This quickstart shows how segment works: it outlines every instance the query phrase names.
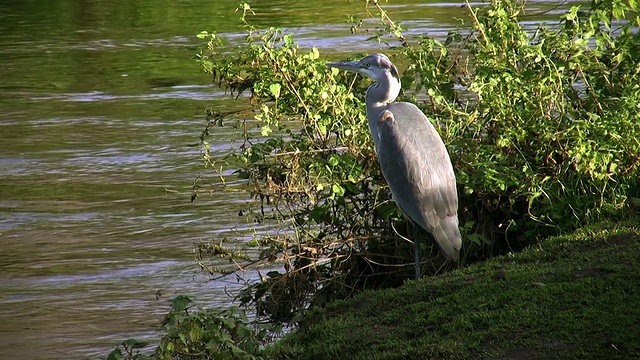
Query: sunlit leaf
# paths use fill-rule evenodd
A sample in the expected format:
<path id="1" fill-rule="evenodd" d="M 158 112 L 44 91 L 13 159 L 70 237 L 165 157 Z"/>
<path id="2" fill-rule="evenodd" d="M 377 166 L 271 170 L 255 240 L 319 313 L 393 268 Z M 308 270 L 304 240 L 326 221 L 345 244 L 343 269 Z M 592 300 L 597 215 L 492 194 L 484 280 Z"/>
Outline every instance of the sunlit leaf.
<path id="1" fill-rule="evenodd" d="M 269 88 L 272 95 L 277 99 L 280 97 L 281 85 L 278 83 L 273 83 L 275 84 L 271 84 Z"/>

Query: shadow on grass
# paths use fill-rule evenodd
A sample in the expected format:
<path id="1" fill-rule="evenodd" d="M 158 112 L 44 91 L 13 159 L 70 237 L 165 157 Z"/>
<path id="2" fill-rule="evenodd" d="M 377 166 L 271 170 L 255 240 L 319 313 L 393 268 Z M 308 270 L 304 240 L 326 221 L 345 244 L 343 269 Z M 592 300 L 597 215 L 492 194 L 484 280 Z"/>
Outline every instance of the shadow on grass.
<path id="1" fill-rule="evenodd" d="M 623 359 L 640 358 L 640 228 L 638 219 L 618 224 L 605 223 L 583 229 L 572 234 L 548 239 L 518 254 L 496 258 L 442 275 L 408 282 L 400 288 L 364 293 L 351 300 L 338 302 L 323 310 L 312 311 L 300 330 L 288 335 L 281 341 L 266 349 L 270 358 L 299 359 L 508 359 Z"/>

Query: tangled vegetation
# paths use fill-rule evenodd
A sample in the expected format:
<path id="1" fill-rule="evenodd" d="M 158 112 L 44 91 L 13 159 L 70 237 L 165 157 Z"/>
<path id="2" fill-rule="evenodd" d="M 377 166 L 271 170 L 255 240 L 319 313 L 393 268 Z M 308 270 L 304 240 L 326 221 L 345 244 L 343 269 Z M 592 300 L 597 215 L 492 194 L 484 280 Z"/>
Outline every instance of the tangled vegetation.
<path id="1" fill-rule="evenodd" d="M 637 324 L 640 314 L 636 295 L 640 290 L 640 223 L 637 216 L 628 221 L 606 222 L 586 226 L 572 233 L 544 239 L 535 246 L 509 256 L 500 256 L 440 275 L 409 282 L 398 288 L 364 292 L 350 299 L 335 302 L 323 308 L 312 311 L 304 328 L 288 335 L 268 348 L 264 353 L 265 359 L 344 359 L 346 354 L 352 360 L 439 359 L 637 359 L 640 355 L 640 328 Z"/>
<path id="2" fill-rule="evenodd" d="M 390 54 L 402 71 L 403 97 L 418 104 L 438 128 L 449 150 L 458 180 L 463 251 L 459 264 L 448 264 L 434 251 L 423 259 L 422 267 L 430 273 L 520 249 L 544 237 L 567 232 L 597 220 L 622 218 L 640 195 L 640 41 L 638 9 L 636 1 L 594 0 L 590 6 L 572 6 L 553 27 L 542 24 L 533 32 L 527 32 L 520 23 L 524 2 L 497 0 L 482 8 L 467 6 L 470 22 L 449 34 L 444 43 L 426 35 L 409 40 L 376 1 L 366 1 L 367 10 L 382 20 L 377 39 L 398 44 Z M 240 305 L 255 310 L 257 317 L 274 324 L 301 322 L 307 309 L 366 290 L 398 285 L 411 276 L 411 245 L 407 240 L 408 224 L 393 202 L 378 167 L 364 112 L 364 94 L 369 83 L 365 78 L 327 68 L 318 48 L 300 49 L 291 35 L 276 29 L 260 30 L 251 25 L 252 9 L 245 3 L 239 7 L 247 32 L 244 43 L 234 51 L 223 50 L 224 41 L 215 33 L 203 32 L 197 35 L 208 43 L 197 57 L 216 83 L 256 111 L 253 119 L 234 119 L 245 137 L 241 148 L 221 162 L 210 155 L 207 136 L 229 121 L 230 114 L 208 109 L 209 123 L 202 136 L 204 161 L 226 182 L 226 170 L 235 169 L 234 177 L 242 178 L 251 197 L 245 213 L 253 223 L 273 224 L 272 230 L 260 233 L 242 249 L 230 249 L 219 238 L 198 246 L 200 265 L 216 274 L 234 270 L 208 266 L 208 256 L 228 258 L 233 264 L 275 264 L 258 282 L 247 281 L 239 297 Z M 255 355 L 213 346 L 220 352 L 191 344 L 182 350 L 160 358 L 249 358 Z M 178 335 L 165 336 L 189 337 L 192 330 L 185 329 Z M 195 186 L 193 199 L 206 189 Z M 357 20 L 351 31 L 361 31 Z M 171 352 L 163 338 L 162 350 Z"/>

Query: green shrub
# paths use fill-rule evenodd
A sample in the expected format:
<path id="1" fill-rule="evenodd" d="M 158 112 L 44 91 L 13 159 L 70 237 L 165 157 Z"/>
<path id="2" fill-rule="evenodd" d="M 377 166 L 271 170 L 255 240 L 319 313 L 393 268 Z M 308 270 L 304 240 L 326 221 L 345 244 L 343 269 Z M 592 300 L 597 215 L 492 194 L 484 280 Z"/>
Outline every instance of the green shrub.
<path id="1" fill-rule="evenodd" d="M 262 234 L 248 245 L 259 246 L 260 258 L 278 262 L 286 271 L 268 271 L 262 282 L 247 284 L 239 298 L 243 305 L 256 305 L 258 314 L 276 321 L 290 321 L 299 317 L 310 303 L 321 305 L 333 299 L 345 297 L 367 287 L 398 285 L 406 276 L 394 278 L 386 275 L 396 271 L 394 265 L 407 262 L 409 245 L 397 236 L 391 225 L 403 216 L 389 199 L 388 190 L 379 170 L 363 107 L 362 93 L 367 89 L 364 79 L 326 68 L 316 48 L 301 51 L 291 37 L 276 29 L 259 32 L 248 24 L 248 33 L 245 43 L 237 51 L 221 54 L 218 35 L 204 32 L 199 36 L 208 40 L 207 51 L 199 55 L 204 68 L 211 71 L 215 82 L 224 86 L 234 95 L 250 89 L 251 103 L 258 114 L 252 119 L 245 119 L 239 127 L 244 130 L 244 144 L 228 161 L 239 168 L 238 175 L 247 180 L 248 187 L 256 206 L 248 210 L 251 222 L 289 224 L 285 230 Z M 199 259 L 204 266 L 207 253 L 221 254 L 217 243 L 198 247 Z M 212 117 L 207 132 L 214 132 L 220 115 L 210 112 Z M 211 161 L 208 144 L 204 137 L 205 161 Z M 260 140 L 253 131 L 256 119 L 260 130 Z M 237 256 L 226 252 L 227 257 L 237 261 Z M 406 275 L 411 274 L 411 269 L 406 266 Z M 247 5 L 243 11 L 251 12 Z"/>
<path id="2" fill-rule="evenodd" d="M 640 32 L 633 31 L 640 23 L 636 1 L 593 1 L 587 10 L 580 4 L 569 9 L 556 25 L 542 25 L 531 34 L 521 27 L 522 1 L 492 1 L 489 6 L 474 9 L 467 3 L 471 24 L 463 24 L 442 42 L 425 35 L 417 39 L 404 39 L 401 28 L 374 2 L 385 27 L 377 34 L 380 41 L 397 38 L 402 46 L 393 56 L 403 70 L 404 99 L 418 103 L 437 126 L 451 154 L 459 185 L 461 229 L 464 243 L 461 264 L 522 248 L 542 237 L 569 231 L 598 219 L 622 217 L 639 200 L 640 127 Z M 220 185 L 214 191 L 238 190 L 239 182 L 221 174 L 232 168 L 251 198 L 244 213 L 250 223 L 260 223 L 263 230 L 239 249 L 230 249 L 224 238 L 201 244 L 196 248 L 201 266 L 224 277 L 230 270 L 208 266 L 208 256 L 228 258 L 234 264 L 272 263 L 278 267 L 261 275 L 261 282 L 247 280 L 239 296 L 240 303 L 271 323 L 303 322 L 307 310 L 370 288 L 394 286 L 412 276 L 411 244 L 405 240 L 409 227 L 390 197 L 376 160 L 364 112 L 364 94 L 369 83 L 365 78 L 327 68 L 317 48 L 301 50 L 291 36 L 275 28 L 260 32 L 250 24 L 251 8 L 244 3 L 240 8 L 247 31 L 245 42 L 232 52 L 214 32 L 198 34 L 208 45 L 198 56 L 205 70 L 213 75 L 213 81 L 237 97 L 246 92 L 255 117 L 233 120 L 244 135 L 240 149 L 221 161 L 211 155 L 207 135 L 230 120 L 230 115 L 208 109 L 209 124 L 203 133 L 203 160 L 220 174 Z M 191 315 L 177 301 L 168 317 L 166 334 L 155 355 L 159 358 L 185 358 L 205 353 L 212 358 L 250 358 L 258 356 L 260 344 L 268 339 L 265 329 L 253 329 L 242 315 L 202 311 Z M 433 251 L 421 264 L 431 274 L 453 266 Z M 130 341 L 113 351 L 113 358 L 143 356 L 136 352 L 142 344 Z M 195 186 L 194 200 L 202 188 Z"/>
<path id="3" fill-rule="evenodd" d="M 492 1 L 488 8 L 469 8 L 471 23 L 450 34 L 444 44 L 426 35 L 411 44 L 376 2 L 385 26 L 381 38 L 388 32 L 399 39 L 403 46 L 395 56 L 397 64 L 408 64 L 403 75 L 404 97 L 415 101 L 424 92 L 427 100 L 419 104 L 436 123 L 449 149 L 459 182 L 461 228 L 464 238 L 463 263 L 522 248 L 542 237 L 567 231 L 604 216 L 622 216 L 629 197 L 638 197 L 638 162 L 640 158 L 640 34 L 631 30 L 638 25 L 637 14 L 625 21 L 625 16 L 638 9 L 635 2 L 593 1 L 588 12 L 575 5 L 552 28 L 542 24 L 533 34 L 526 32 L 519 23 L 523 2 Z M 276 224 L 280 230 L 259 234 L 248 244 L 259 248 L 261 258 L 281 264 L 285 270 L 268 272 L 259 283 L 247 283 L 239 297 L 243 305 L 256 305 L 258 314 L 274 321 L 298 320 L 308 305 L 320 305 L 364 289 L 395 285 L 410 276 L 410 247 L 404 239 L 408 226 L 392 201 L 378 167 L 365 116 L 363 101 L 367 80 L 327 68 L 317 49 L 301 50 L 291 36 L 273 28 L 261 33 L 249 24 L 250 6 L 241 6 L 247 31 L 246 42 L 234 52 L 219 52 L 222 41 L 214 34 L 204 32 L 198 35 L 209 43 L 200 56 L 204 69 L 213 74 L 213 80 L 236 96 L 249 90 L 255 118 L 242 120 L 244 144 L 227 162 L 247 183 L 255 205 L 248 204 L 251 221 Z M 434 256 L 429 259 L 432 272 L 441 268 L 442 259 Z M 212 124 L 219 124 L 223 115 L 210 112 Z M 205 161 L 211 161 L 207 141 L 203 138 Z M 260 137 L 250 129 L 259 126 Z"/>
<path id="4" fill-rule="evenodd" d="M 580 6 L 574 6 L 563 16 L 559 26 L 552 28 L 543 25 L 532 34 L 527 33 L 517 21 L 523 3 L 494 1 L 489 9 L 471 9 L 471 31 L 451 33 L 444 45 L 426 37 L 421 40 L 418 49 L 404 50 L 410 65 L 405 75 L 415 91 L 426 89 L 430 99 L 426 109 L 445 127 L 442 132 L 451 152 L 459 183 L 465 187 L 460 202 L 465 210 L 462 223 L 473 223 L 472 232 L 485 242 L 465 243 L 467 259 L 519 248 L 541 237 L 568 231 L 605 215 L 610 216 L 625 205 L 629 196 L 637 196 L 640 122 L 640 35 L 632 30 L 638 23 L 637 15 L 629 22 L 622 21 L 626 13 L 637 5 L 620 1 L 594 1 L 589 12 L 581 12 Z"/>
<path id="5" fill-rule="evenodd" d="M 201 309 L 195 309 L 191 297 L 180 295 L 171 300 L 172 305 L 163 322 L 164 333 L 159 345 L 152 356 L 145 355 L 139 350 L 148 344 L 135 339 L 129 339 L 125 341 L 108 355 L 107 360 L 138 360 L 155 359 L 159 360 L 172 359 L 186 360 L 192 359 L 237 360 L 250 360 L 263 359 L 260 355 L 262 346 L 269 340 L 274 328 L 266 326 L 260 326 L 248 320 L 245 313 L 234 308 L 221 310 Z"/>

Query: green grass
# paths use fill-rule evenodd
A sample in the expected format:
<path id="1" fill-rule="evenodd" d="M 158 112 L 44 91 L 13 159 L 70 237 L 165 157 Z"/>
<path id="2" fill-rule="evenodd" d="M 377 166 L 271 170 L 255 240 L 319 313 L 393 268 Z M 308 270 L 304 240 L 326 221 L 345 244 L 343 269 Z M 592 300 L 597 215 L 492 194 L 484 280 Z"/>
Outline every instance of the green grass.
<path id="1" fill-rule="evenodd" d="M 635 219 L 624 223 L 615 224 L 605 223 L 584 229 L 572 234 L 548 239 L 533 247 L 515 255 L 496 258 L 442 275 L 408 282 L 400 288 L 381 291 L 366 292 L 350 300 L 335 303 L 323 310 L 315 310 L 303 327 L 267 349 L 270 358 L 300 359 L 553 359 L 640 359 L 640 222 Z"/>

